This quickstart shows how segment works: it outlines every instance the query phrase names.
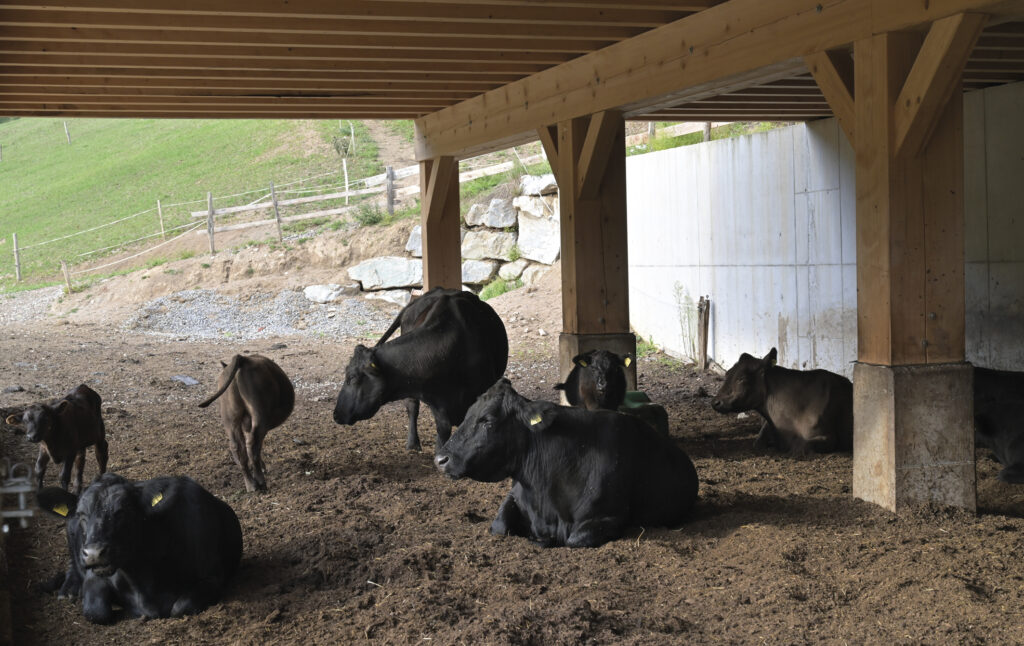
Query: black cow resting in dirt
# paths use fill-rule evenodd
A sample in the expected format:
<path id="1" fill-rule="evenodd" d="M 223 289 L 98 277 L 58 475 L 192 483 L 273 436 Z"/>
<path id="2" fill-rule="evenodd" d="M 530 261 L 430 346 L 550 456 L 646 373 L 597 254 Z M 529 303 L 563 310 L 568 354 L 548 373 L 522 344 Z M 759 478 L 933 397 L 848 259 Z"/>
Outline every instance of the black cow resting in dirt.
<path id="1" fill-rule="evenodd" d="M 76 468 L 75 494 L 82 491 L 86 447 L 94 445 L 100 475 L 106 472 L 108 457 L 108 444 L 105 438 L 105 428 L 101 412 L 101 397 L 93 390 L 82 383 L 55 404 L 34 404 L 23 411 L 20 421 L 14 414 L 5 419 L 8 425 L 24 427 L 27 439 L 40 445 L 35 468 L 38 488 L 42 488 L 46 469 L 49 461 L 62 465 L 60 476 L 60 486 L 68 490 L 73 464 Z"/>
<path id="2" fill-rule="evenodd" d="M 409 428 L 406 447 L 411 450 L 420 450 L 417 422 L 420 401 L 426 404 L 433 414 L 437 429 L 437 449 L 450 438 L 452 426 L 462 422 L 468 409 L 482 392 L 505 372 L 508 358 L 508 342 L 504 325 L 493 309 L 474 295 L 463 291 L 434 288 L 404 308 L 389 329 L 372 349 L 358 344 L 346 369 L 344 385 L 338 396 L 333 418 L 337 423 L 347 425 L 373 417 L 383 404 L 404 398 L 409 416 Z M 393 340 L 387 340 L 400 325 L 402 334 Z"/>
<path id="3" fill-rule="evenodd" d="M 98 477 L 79 498 L 58 488 L 46 488 L 37 494 L 39 507 L 65 518 L 70 565 L 65 575 L 51 583 L 60 586 L 60 597 L 81 597 L 83 614 L 94 623 L 109 623 L 115 619 L 114 605 L 122 607 L 129 616 L 152 618 L 173 617 L 197 613 L 218 600 L 224 587 L 239 565 L 242 549 L 241 529 L 233 509 L 187 477 L 162 477 L 135 483 L 113 473 Z"/>
<path id="4" fill-rule="evenodd" d="M 268 431 L 284 423 L 294 408 L 294 390 L 291 382 L 282 369 L 271 360 L 260 355 L 253 354 L 248 356 L 235 355 L 229 364 L 220 363 L 224 366 L 218 382 L 218 391 L 198 406 L 206 407 L 219 397 L 224 396 L 219 403 L 220 415 L 231 446 L 232 456 L 243 472 L 247 491 L 266 490 L 265 467 L 262 458 L 263 440 Z"/>
<path id="5" fill-rule="evenodd" d="M 991 449 L 996 460 L 1004 467 L 998 474 L 998 478 L 1006 483 L 1024 484 L 1024 373 L 980 368 L 974 368 L 974 394 L 975 440 L 978 445 Z"/>
<path id="6" fill-rule="evenodd" d="M 728 413 L 755 410 L 765 419 L 755 443 L 758 448 L 773 444 L 796 455 L 804 455 L 809 447 L 818 452 L 845 451 L 852 450 L 853 426 L 852 382 L 840 375 L 824 370 L 803 371 L 786 369 L 776 365 L 777 351 L 774 347 L 762 360 L 745 353 L 726 374 L 725 380 L 712 402 L 713 409 L 721 413 Z"/>
<path id="7" fill-rule="evenodd" d="M 593 350 L 573 357 L 574 366 L 564 383 L 556 384 L 555 389 L 563 390 L 569 405 L 580 406 L 589 410 L 603 409 L 616 411 L 623 403 L 626 393 L 626 381 L 624 370 L 632 361 L 632 357 L 619 355 L 606 350 Z"/>
<path id="8" fill-rule="evenodd" d="M 511 477 L 514 484 L 491 526 L 492 534 L 524 536 L 545 546 L 591 547 L 620 537 L 629 526 L 675 526 L 685 520 L 697 498 L 698 478 L 692 461 L 677 445 L 636 418 L 609 411 L 593 411 L 528 400 L 516 393 L 507 379 L 501 379 L 477 400 L 456 433 L 434 458 L 438 470 L 453 478 L 468 477 L 478 481 L 495 482 Z"/>

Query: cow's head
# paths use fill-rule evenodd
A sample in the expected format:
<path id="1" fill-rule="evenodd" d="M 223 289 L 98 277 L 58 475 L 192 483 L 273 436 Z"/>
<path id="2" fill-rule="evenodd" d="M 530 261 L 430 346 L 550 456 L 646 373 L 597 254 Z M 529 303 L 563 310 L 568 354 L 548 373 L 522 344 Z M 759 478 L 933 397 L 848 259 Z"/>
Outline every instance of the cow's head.
<path id="1" fill-rule="evenodd" d="M 550 423 L 549 409 L 556 405 L 546 402 L 532 402 L 524 398 L 513 389 L 508 379 L 502 378 L 476 400 L 458 429 L 436 455 L 435 464 L 441 472 L 455 479 L 465 477 L 484 482 L 496 482 L 512 476 L 525 452 L 530 432 L 544 430 Z"/>
<path id="2" fill-rule="evenodd" d="M 370 418 L 377 412 L 383 403 L 387 385 L 385 377 L 375 358 L 375 350 L 362 345 L 357 345 L 345 372 L 345 382 L 338 396 L 333 416 L 336 423 L 347 425 Z"/>
<path id="3" fill-rule="evenodd" d="M 632 358 L 628 355 L 619 355 L 606 350 L 593 350 L 588 352 L 580 354 L 573 358 L 573 362 L 581 371 L 581 388 L 593 387 L 595 398 L 598 405 L 603 408 L 616 408 L 622 401 L 609 401 L 609 397 L 616 400 L 625 395 L 625 376 L 623 370 L 632 363 Z"/>
<path id="4" fill-rule="evenodd" d="M 116 571 L 150 556 L 152 546 L 146 544 L 145 524 L 148 519 L 163 513 L 171 506 L 174 495 L 173 490 L 154 489 L 143 483 L 135 483 L 115 474 L 108 473 L 98 477 L 79 497 L 55 486 L 37 491 L 37 503 L 40 508 L 66 520 L 68 547 L 71 559 L 82 573 L 89 571 L 98 576 L 109 576 Z"/>
<path id="5" fill-rule="evenodd" d="M 55 429 L 59 423 L 59 416 L 65 412 L 71 403 L 65 399 L 54 405 L 42 404 L 37 404 L 27 407 L 20 417 L 12 415 L 5 420 L 7 424 L 24 429 L 28 440 L 34 443 L 49 441 L 52 437 Z"/>
<path id="6" fill-rule="evenodd" d="M 721 413 L 738 412 L 760 408 L 764 403 L 766 395 L 765 376 L 767 370 L 776 364 L 777 350 L 773 347 L 770 352 L 761 360 L 744 352 L 735 365 L 727 371 L 724 382 L 711 403 L 713 409 Z"/>

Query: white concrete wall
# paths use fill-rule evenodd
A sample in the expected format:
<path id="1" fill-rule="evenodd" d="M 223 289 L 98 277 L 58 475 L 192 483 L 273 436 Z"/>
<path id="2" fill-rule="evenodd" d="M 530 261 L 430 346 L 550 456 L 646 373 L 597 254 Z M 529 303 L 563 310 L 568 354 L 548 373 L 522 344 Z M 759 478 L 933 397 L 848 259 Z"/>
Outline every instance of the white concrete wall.
<path id="1" fill-rule="evenodd" d="M 684 333 L 688 313 L 701 294 L 712 297 L 708 354 L 720 365 L 731 366 L 743 351 L 761 356 L 777 346 L 781 365 L 804 369 L 821 367 L 850 376 L 856 353 L 855 189 L 852 151 L 833 118 L 754 135 L 630 157 L 627 161 L 631 321 L 636 333 L 678 356 L 689 357 L 696 335 L 692 326 Z M 965 98 L 967 335 L 967 360 L 990 367 L 1024 370 L 1024 194 L 1024 83 L 971 94 Z"/>

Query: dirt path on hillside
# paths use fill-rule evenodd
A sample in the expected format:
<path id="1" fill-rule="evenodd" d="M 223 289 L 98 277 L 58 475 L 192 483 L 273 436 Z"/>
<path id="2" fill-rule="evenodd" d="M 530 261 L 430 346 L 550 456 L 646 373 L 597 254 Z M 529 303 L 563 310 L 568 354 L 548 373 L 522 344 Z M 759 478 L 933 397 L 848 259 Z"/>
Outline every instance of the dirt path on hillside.
<path id="1" fill-rule="evenodd" d="M 365 120 L 363 122 L 378 147 L 378 156 L 384 166 L 390 165 L 397 169 L 403 167 L 412 165 L 416 163 L 413 143 L 391 129 L 384 120 Z"/>

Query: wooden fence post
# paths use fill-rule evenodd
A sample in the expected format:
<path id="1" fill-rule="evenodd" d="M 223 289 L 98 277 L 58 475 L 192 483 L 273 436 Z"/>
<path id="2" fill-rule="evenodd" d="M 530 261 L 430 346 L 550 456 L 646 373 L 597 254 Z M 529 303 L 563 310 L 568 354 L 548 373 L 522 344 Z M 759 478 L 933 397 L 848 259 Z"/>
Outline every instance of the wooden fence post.
<path id="1" fill-rule="evenodd" d="M 208 230 L 210 254 L 215 254 L 214 235 L 214 210 L 212 192 L 208 192 L 208 205 L 207 226 Z"/>
<path id="2" fill-rule="evenodd" d="M 389 215 L 394 215 L 395 197 L 395 174 L 392 166 L 386 166 L 386 188 L 387 210 Z"/>
<path id="3" fill-rule="evenodd" d="M 20 257 L 18 243 L 17 233 L 12 233 L 13 241 L 13 249 L 15 266 L 16 276 L 16 281 L 20 282 L 21 278 L 21 272 Z"/>
<path id="4" fill-rule="evenodd" d="M 0 161 L 1 163 L 3 158 L 2 153 L 2 144 L 0 144 Z"/>
<path id="5" fill-rule="evenodd" d="M 166 236 L 164 222 L 162 214 L 162 209 L 161 200 L 157 199 L 157 207 L 158 215 L 162 238 L 166 240 Z"/>
<path id="6" fill-rule="evenodd" d="M 67 264 L 64 260 L 60 261 L 62 271 L 65 279 L 67 290 L 66 294 L 70 295 L 72 291 L 70 276 L 69 270 Z"/>
<path id="7" fill-rule="evenodd" d="M 709 320 L 710 300 L 709 296 L 701 296 L 699 300 L 697 308 L 698 318 L 698 354 L 697 363 L 699 369 L 704 370 L 708 369 L 708 342 Z"/>
<path id="8" fill-rule="evenodd" d="M 354 153 L 356 148 L 354 128 L 353 122 L 349 120 L 350 132 L 350 139 L 349 154 Z"/>
<path id="9" fill-rule="evenodd" d="M 71 140 L 67 123 L 65 120 L 63 123 L 68 145 L 72 144 L 71 143 Z"/>
<path id="10" fill-rule="evenodd" d="M 712 126 L 711 122 L 704 122 L 703 129 L 703 141 L 706 142 L 711 141 L 711 126 Z"/>
<path id="11" fill-rule="evenodd" d="M 273 208 L 277 226 L 277 230 L 279 238 L 279 242 L 283 242 L 283 237 L 281 219 L 279 214 L 278 201 L 276 195 L 275 187 L 273 181 L 271 181 L 270 186 Z"/>
<path id="12" fill-rule="evenodd" d="M 345 203 L 347 207 L 349 204 L 349 178 L 347 166 L 347 158 L 343 158 L 343 165 L 345 185 Z"/>

